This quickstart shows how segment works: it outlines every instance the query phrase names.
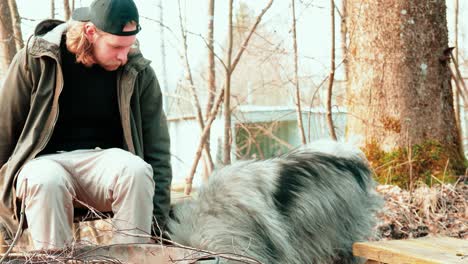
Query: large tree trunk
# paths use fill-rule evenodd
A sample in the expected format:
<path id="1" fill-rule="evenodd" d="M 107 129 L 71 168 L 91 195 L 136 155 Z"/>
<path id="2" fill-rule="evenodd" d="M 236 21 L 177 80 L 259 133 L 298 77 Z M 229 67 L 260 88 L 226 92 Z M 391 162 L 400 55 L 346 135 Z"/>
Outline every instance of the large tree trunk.
<path id="1" fill-rule="evenodd" d="M 349 72 L 348 89 L 348 123 L 347 132 L 348 136 L 356 135 L 365 143 L 373 142 L 386 152 L 401 148 L 407 148 L 416 144 L 423 145 L 428 142 L 438 142 L 446 154 L 450 164 L 460 172 L 464 166 L 461 148 L 461 140 L 458 135 L 454 112 L 453 97 L 450 81 L 450 73 L 444 57 L 444 50 L 448 48 L 448 36 L 445 1 L 437 1 L 377 0 L 373 1 L 347 0 L 348 24 L 350 43 L 348 53 L 348 68 Z"/>
<path id="2" fill-rule="evenodd" d="M 13 28 L 12 19 L 8 2 L 6 1 L 0 1 L 0 78 L 4 76 L 12 59 L 16 53 L 16 47 Z"/>

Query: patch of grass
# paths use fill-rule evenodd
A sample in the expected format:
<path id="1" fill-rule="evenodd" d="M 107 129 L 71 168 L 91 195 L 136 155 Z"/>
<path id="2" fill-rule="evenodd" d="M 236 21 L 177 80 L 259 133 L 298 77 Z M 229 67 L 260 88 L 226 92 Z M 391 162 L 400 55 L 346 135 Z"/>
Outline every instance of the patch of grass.
<path id="1" fill-rule="evenodd" d="M 391 151 L 387 152 L 383 150 L 378 142 L 374 140 L 367 143 L 363 149 L 374 171 L 376 180 L 382 184 L 393 184 L 405 189 L 412 189 L 418 183 L 424 183 L 430 186 L 434 183 L 448 183 L 455 182 L 460 174 L 463 174 L 466 167 L 466 160 L 461 158 L 457 154 L 445 147 L 440 142 L 433 140 L 428 140 L 420 144 L 416 144 L 406 148 L 397 148 Z"/>

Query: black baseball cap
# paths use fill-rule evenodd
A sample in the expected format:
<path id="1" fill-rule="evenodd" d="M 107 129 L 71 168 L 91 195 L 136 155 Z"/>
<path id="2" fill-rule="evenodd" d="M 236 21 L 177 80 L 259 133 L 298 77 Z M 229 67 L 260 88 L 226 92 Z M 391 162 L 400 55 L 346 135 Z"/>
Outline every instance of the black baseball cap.
<path id="1" fill-rule="evenodd" d="M 96 27 L 105 32 L 116 35 L 123 36 L 128 36 L 137 34 L 141 30 L 141 26 L 139 24 L 139 16 L 137 8 L 133 0 L 94 0 L 89 7 L 84 7 L 74 10 L 72 17 L 73 20 L 87 22 L 92 22 Z M 136 30 L 130 31 L 123 31 L 123 29 L 127 23 L 135 20 L 137 26 Z"/>

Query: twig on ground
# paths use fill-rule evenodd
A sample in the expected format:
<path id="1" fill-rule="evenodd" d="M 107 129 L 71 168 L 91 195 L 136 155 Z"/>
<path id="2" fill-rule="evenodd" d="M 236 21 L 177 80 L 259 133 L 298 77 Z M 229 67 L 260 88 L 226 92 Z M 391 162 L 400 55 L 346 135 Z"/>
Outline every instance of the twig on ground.
<path id="1" fill-rule="evenodd" d="M 25 202 L 27 190 L 27 179 L 24 179 L 22 184 L 23 192 L 21 204 L 20 219 L 18 229 L 13 240 L 8 249 L 0 260 L 0 263 L 3 263 L 10 253 L 18 240 L 22 231 L 25 215 Z"/>

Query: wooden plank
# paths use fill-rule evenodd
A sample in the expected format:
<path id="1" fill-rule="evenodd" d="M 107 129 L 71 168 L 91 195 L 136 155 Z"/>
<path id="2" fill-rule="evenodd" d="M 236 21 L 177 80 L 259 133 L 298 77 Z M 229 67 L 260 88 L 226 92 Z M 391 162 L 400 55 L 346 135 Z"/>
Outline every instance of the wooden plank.
<path id="1" fill-rule="evenodd" d="M 382 262 L 372 260 L 368 260 L 364 263 L 367 264 L 382 264 Z"/>
<path id="2" fill-rule="evenodd" d="M 381 241 L 369 242 L 361 242 L 353 244 L 353 255 L 372 260 L 390 264 L 404 263 L 425 264 L 468 264 L 468 241 L 454 238 L 440 237 L 426 237 L 426 238 L 402 240 Z"/>

